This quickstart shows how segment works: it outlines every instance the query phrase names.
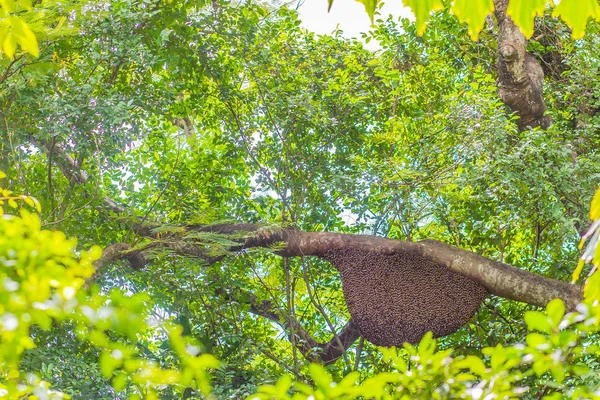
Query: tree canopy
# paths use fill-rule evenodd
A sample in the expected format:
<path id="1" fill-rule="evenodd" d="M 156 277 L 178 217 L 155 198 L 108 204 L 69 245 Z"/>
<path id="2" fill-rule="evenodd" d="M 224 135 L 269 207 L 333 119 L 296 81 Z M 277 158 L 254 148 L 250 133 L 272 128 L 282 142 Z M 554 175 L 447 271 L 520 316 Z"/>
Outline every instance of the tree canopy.
<path id="1" fill-rule="evenodd" d="M 551 10 L 544 2 L 455 2 L 445 10 L 440 2 L 411 2 L 417 21 L 373 15 L 377 3 L 365 3 L 376 24 L 361 40 L 344 38 L 342 31 L 320 36 L 302 29 L 296 10 L 275 4 L 146 0 L 76 1 L 64 2 L 0 1 L 0 205 L 4 214 L 0 224 L 0 394 L 9 398 L 160 399 L 535 398 L 599 398 L 599 252 L 600 85 L 597 79 L 600 53 L 596 0 L 576 7 L 564 0 Z M 366 50 L 362 41 L 378 41 L 379 50 Z"/>

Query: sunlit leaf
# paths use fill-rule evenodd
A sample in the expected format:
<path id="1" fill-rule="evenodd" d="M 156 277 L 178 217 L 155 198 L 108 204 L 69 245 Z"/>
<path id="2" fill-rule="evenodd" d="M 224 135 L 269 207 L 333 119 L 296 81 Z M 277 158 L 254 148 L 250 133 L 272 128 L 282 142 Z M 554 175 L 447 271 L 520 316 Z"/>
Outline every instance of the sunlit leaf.
<path id="1" fill-rule="evenodd" d="M 546 333 L 550 333 L 552 330 L 552 326 L 547 316 L 541 312 L 535 311 L 526 311 L 524 318 L 527 325 L 528 329 L 533 330 L 537 330 Z"/>
<path id="2" fill-rule="evenodd" d="M 584 295 L 585 299 L 591 301 L 600 300 L 600 274 L 596 269 L 587 280 L 584 287 Z"/>
<path id="3" fill-rule="evenodd" d="M 600 20 L 600 7 L 597 0 L 561 0 L 553 11 L 553 16 L 560 16 L 572 29 L 572 35 L 573 39 L 583 38 L 589 18 Z"/>
<path id="4" fill-rule="evenodd" d="M 461 363 L 460 365 L 463 366 L 463 365 L 468 368 L 474 373 L 480 376 L 484 375 L 486 371 L 486 367 L 482 360 L 478 357 L 474 356 L 470 355 L 472 356 L 467 356 Z"/>
<path id="5" fill-rule="evenodd" d="M 13 58 L 16 51 L 17 45 L 17 41 L 15 37 L 12 33 L 13 32 L 8 32 L 6 35 L 2 44 L 2 49 L 8 58 L 12 59 Z"/>
<path id="6" fill-rule="evenodd" d="M 374 14 L 376 9 L 379 2 L 379 0 L 355 0 L 363 4 L 368 15 L 371 20 L 372 24 L 374 20 Z M 329 2 L 329 8 L 331 8 L 331 6 L 332 0 L 328 0 Z"/>
<path id="7" fill-rule="evenodd" d="M 572 283 L 576 283 L 579 279 L 582 271 L 586 263 L 585 262 L 585 261 L 580 259 L 578 262 L 577 266 L 574 270 L 572 274 Z"/>
<path id="8" fill-rule="evenodd" d="M 486 18 L 494 9 L 494 5 L 493 0 L 480 0 L 476 1 L 462 0 L 455 0 L 451 10 L 457 16 L 459 20 L 468 24 L 468 33 L 472 40 L 477 40 L 479 34 L 485 23 Z"/>
<path id="9" fill-rule="evenodd" d="M 557 298 L 552 300 L 548 303 L 546 308 L 548 317 L 551 319 L 554 328 L 558 327 L 565 313 L 566 308 L 564 303 L 561 299 Z"/>
<path id="10" fill-rule="evenodd" d="M 531 332 L 533 333 L 529 333 L 526 337 L 526 341 L 527 345 L 537 350 L 543 350 L 549 347 L 548 338 L 545 336 L 541 334 L 536 332 Z"/>
<path id="11" fill-rule="evenodd" d="M 37 58 L 39 55 L 39 51 L 37 39 L 35 35 L 31 30 L 27 23 L 24 22 L 21 18 L 17 17 L 11 17 L 11 22 L 16 40 L 23 50 L 28 52 Z"/>
<path id="12" fill-rule="evenodd" d="M 310 374 L 317 387 L 321 390 L 326 394 L 329 392 L 332 379 L 331 375 L 327 371 L 324 367 L 318 364 L 311 364 L 309 367 Z"/>
<path id="13" fill-rule="evenodd" d="M 534 21 L 536 15 L 543 16 L 546 6 L 547 0 L 509 0 L 508 7 L 506 13 L 521 30 L 525 37 L 529 38 L 533 35 L 534 29 Z"/>
<path id="14" fill-rule="evenodd" d="M 441 0 L 403 0 L 404 5 L 411 8 L 416 18 L 416 22 L 417 34 L 421 35 L 425 32 L 426 24 L 430 17 L 431 12 L 436 11 L 442 10 L 445 6 Z"/>
<path id="15" fill-rule="evenodd" d="M 15 5 L 14 0 L 0 0 L 0 7 L 7 13 L 11 13 L 14 11 L 15 7 L 14 8 Z"/>
<path id="16" fill-rule="evenodd" d="M 593 222 L 594 221 L 600 218 L 600 187 L 595 193 L 592 199 L 590 207 L 590 218 Z"/>
<path id="17" fill-rule="evenodd" d="M 561 383 L 564 381 L 565 377 L 565 370 L 564 366 L 560 363 L 556 363 L 550 368 L 550 372 L 552 376 L 557 383 Z"/>

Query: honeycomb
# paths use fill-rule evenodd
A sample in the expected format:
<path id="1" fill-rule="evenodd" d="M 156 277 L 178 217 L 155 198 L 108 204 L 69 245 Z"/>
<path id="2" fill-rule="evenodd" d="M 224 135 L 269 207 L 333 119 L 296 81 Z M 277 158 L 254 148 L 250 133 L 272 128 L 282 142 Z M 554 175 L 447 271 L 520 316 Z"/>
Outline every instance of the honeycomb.
<path id="1" fill-rule="evenodd" d="M 470 319 L 488 293 L 484 287 L 470 279 L 430 260 L 418 254 L 409 253 L 399 254 L 385 254 L 373 251 L 366 251 L 346 248 L 328 251 L 322 255 L 333 264 L 340 273 L 344 295 L 351 316 L 364 338 L 379 346 L 401 346 L 404 342 L 418 343 L 427 331 L 432 331 L 435 338 L 454 333 Z"/>

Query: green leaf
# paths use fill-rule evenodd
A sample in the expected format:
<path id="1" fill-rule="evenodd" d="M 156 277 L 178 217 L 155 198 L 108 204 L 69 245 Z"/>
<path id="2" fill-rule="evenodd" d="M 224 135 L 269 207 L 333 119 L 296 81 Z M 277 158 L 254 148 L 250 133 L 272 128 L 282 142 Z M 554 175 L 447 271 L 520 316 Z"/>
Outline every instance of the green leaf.
<path id="1" fill-rule="evenodd" d="M 2 44 L 2 49 L 8 58 L 11 59 L 13 58 L 16 51 L 17 45 L 17 41 L 12 32 L 8 32 L 4 38 L 4 40 Z"/>
<path id="2" fill-rule="evenodd" d="M 459 364 L 461 368 L 468 368 L 474 373 L 482 377 L 486 372 L 486 367 L 483 361 L 478 357 L 471 355 L 462 360 Z"/>
<path id="3" fill-rule="evenodd" d="M 576 364 L 571 366 L 571 370 L 575 375 L 580 376 L 588 374 L 590 371 L 590 367 L 584 364 Z"/>
<path id="4" fill-rule="evenodd" d="M 423 35 L 426 27 L 426 24 L 430 17 L 431 12 L 440 10 L 444 9 L 444 3 L 440 0 L 403 0 L 404 5 L 411 8 L 416 18 L 416 26 L 418 35 Z"/>
<path id="5" fill-rule="evenodd" d="M 7 13 L 12 13 L 14 10 L 14 0 L 0 0 L 0 7 Z"/>
<path id="6" fill-rule="evenodd" d="M 555 298 L 548 303 L 547 308 L 547 314 L 552 322 L 554 328 L 558 327 L 565 313 L 565 305 L 563 301 L 559 298 Z"/>
<path id="7" fill-rule="evenodd" d="M 592 199 L 590 207 L 590 218 L 593 222 L 594 221 L 600 218 L 600 187 L 595 193 Z"/>
<path id="8" fill-rule="evenodd" d="M 584 298 L 591 301 L 600 300 L 600 274 L 596 269 L 591 276 L 587 280 L 584 287 Z"/>
<path id="9" fill-rule="evenodd" d="M 586 263 L 585 262 L 583 259 L 580 259 L 577 265 L 572 274 L 572 282 L 570 283 L 576 283 L 579 279 L 582 271 Z"/>
<path id="10" fill-rule="evenodd" d="M 370 18 L 372 24 L 374 21 L 374 14 L 376 9 L 379 2 L 379 0 L 356 0 L 361 3 L 365 6 L 365 9 Z M 330 1 L 329 8 L 331 7 L 332 0 L 328 0 Z"/>
<path id="11" fill-rule="evenodd" d="M 286 374 L 279 378 L 275 386 L 275 393 L 274 393 L 277 398 L 285 398 L 287 395 L 287 393 L 291 386 L 292 382 L 292 378 L 291 376 Z"/>
<path id="12" fill-rule="evenodd" d="M 502 347 L 499 343 L 496 347 L 490 349 L 491 351 L 490 362 L 490 366 L 493 371 L 497 372 L 505 369 L 505 363 L 507 359 L 506 349 Z"/>
<path id="13" fill-rule="evenodd" d="M 339 388 L 350 388 L 356 384 L 360 377 L 360 375 L 357 371 L 353 371 L 345 376 L 342 380 L 337 386 Z"/>
<path id="14" fill-rule="evenodd" d="M 39 49 L 37 39 L 35 35 L 31 30 L 29 26 L 23 19 L 19 17 L 13 16 L 8 19 L 9 23 L 12 27 L 12 33 L 15 39 L 22 49 L 37 57 L 39 56 Z"/>
<path id="15" fill-rule="evenodd" d="M 327 371 L 324 367 L 318 364 L 313 363 L 309 367 L 309 371 L 312 378 L 318 388 L 325 394 L 329 393 L 331 385 L 332 379 L 331 375 Z"/>
<path id="16" fill-rule="evenodd" d="M 581 39 L 584 35 L 588 20 L 590 17 L 597 20 L 600 20 L 600 7 L 597 0 L 561 0 L 554 10 L 552 15 L 555 17 L 560 16 L 572 29 L 572 39 Z"/>
<path id="17" fill-rule="evenodd" d="M 118 365 L 118 361 L 113 358 L 107 350 L 100 355 L 99 361 L 102 374 L 106 377 L 110 377 L 115 369 Z"/>
<path id="18" fill-rule="evenodd" d="M 112 385 L 114 389 L 118 392 L 124 390 L 127 384 L 127 375 L 124 373 L 120 373 L 116 375 L 112 381 Z"/>
<path id="19" fill-rule="evenodd" d="M 537 330 L 546 333 L 552 333 L 552 326 L 547 316 L 540 312 L 536 311 L 529 311 L 525 313 L 524 319 L 526 323 L 529 330 Z"/>
<path id="20" fill-rule="evenodd" d="M 540 333 L 534 332 L 527 335 L 526 340 L 527 345 L 534 349 L 539 350 L 543 350 L 548 348 L 549 346 L 548 338 Z"/>
<path id="21" fill-rule="evenodd" d="M 542 359 L 539 359 L 535 361 L 533 365 L 533 369 L 536 375 L 539 376 L 543 375 L 548 369 L 549 365 L 546 361 Z"/>
<path id="22" fill-rule="evenodd" d="M 494 9 L 493 0 L 480 0 L 476 1 L 462 0 L 455 0 L 451 10 L 457 17 L 460 21 L 468 24 L 468 33 L 472 40 L 477 40 L 480 32 L 484 26 L 486 18 Z"/>
<path id="23" fill-rule="evenodd" d="M 528 40 L 533 35 L 534 29 L 534 21 L 536 15 L 543 16 L 547 2 L 547 0 L 509 0 L 508 7 L 506 13 L 521 30 Z"/>
<path id="24" fill-rule="evenodd" d="M 564 382 L 565 376 L 565 370 L 564 366 L 560 363 L 556 363 L 558 364 L 553 365 L 550 370 L 551 374 L 556 382 L 560 383 Z"/>

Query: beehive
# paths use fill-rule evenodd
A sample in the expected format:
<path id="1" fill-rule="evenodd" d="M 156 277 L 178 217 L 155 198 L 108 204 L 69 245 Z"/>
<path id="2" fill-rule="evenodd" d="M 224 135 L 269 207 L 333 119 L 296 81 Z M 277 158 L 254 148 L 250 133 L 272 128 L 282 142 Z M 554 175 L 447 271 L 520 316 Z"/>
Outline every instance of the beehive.
<path id="1" fill-rule="evenodd" d="M 484 287 L 468 278 L 417 254 L 383 254 L 378 252 L 349 249 L 338 249 L 324 253 L 324 258 L 328 259 L 338 270 L 341 276 L 343 290 L 348 309 L 354 321 L 365 338 L 374 344 L 382 346 L 401 346 L 404 342 L 417 343 L 430 330 L 436 338 L 453 333 L 466 323 L 474 314 L 487 293 Z"/>

